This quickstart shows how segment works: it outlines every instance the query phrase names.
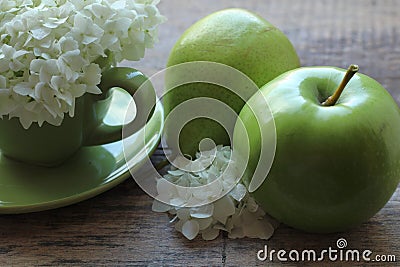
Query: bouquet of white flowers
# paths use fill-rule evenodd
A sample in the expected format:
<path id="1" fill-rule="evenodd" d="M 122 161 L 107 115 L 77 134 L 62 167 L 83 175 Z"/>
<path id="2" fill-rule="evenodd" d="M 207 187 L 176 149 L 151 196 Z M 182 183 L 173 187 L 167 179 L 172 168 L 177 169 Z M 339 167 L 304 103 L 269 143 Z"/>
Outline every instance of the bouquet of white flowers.
<path id="1" fill-rule="evenodd" d="M 0 5 L 0 116 L 18 117 L 24 128 L 29 128 L 32 123 L 36 122 L 42 125 L 44 121 L 54 125 L 60 125 L 67 112 L 71 118 L 74 114 L 75 99 L 86 93 L 100 94 L 101 92 L 97 86 L 100 82 L 102 68 L 113 65 L 123 60 L 138 60 L 143 57 L 146 48 L 152 47 L 157 38 L 157 26 L 165 20 L 156 7 L 158 0 L 1 0 Z"/>
<path id="2" fill-rule="evenodd" d="M 184 166 L 184 170 L 172 168 L 161 178 L 157 182 L 158 197 L 153 201 L 152 210 L 156 212 L 167 212 L 173 216 L 171 222 L 175 222 L 175 229 L 191 240 L 199 235 L 205 240 L 212 240 L 218 237 L 221 231 L 228 233 L 228 238 L 241 238 L 245 237 L 265 239 L 269 239 L 273 234 L 279 223 L 267 214 L 260 208 L 241 181 L 241 174 L 232 158 L 232 151 L 230 147 L 219 145 L 215 149 L 198 153 L 195 160 Z M 177 157 L 174 161 L 175 166 L 181 165 L 183 158 Z M 190 172 L 190 169 L 200 170 Z"/>

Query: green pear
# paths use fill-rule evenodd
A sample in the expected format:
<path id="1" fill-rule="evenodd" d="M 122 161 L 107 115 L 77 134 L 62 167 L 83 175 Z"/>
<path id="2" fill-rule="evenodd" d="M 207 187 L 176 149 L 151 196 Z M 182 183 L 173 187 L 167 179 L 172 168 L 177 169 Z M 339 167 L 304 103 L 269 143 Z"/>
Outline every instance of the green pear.
<path id="1" fill-rule="evenodd" d="M 286 71 L 297 68 L 300 64 L 298 56 L 294 48 L 286 36 L 277 28 L 259 16 L 247 10 L 235 8 L 218 11 L 203 18 L 188 28 L 176 43 L 171 52 L 167 63 L 168 67 L 187 62 L 208 61 L 227 65 L 240 71 L 249 77 L 256 85 L 256 90 L 274 78 Z M 212 98 L 227 104 L 238 114 L 247 100 L 240 97 L 229 89 L 213 84 L 201 82 L 194 82 L 168 89 L 168 84 L 173 84 L 176 77 L 166 72 L 166 92 L 163 99 L 166 116 L 178 105 L 190 99 L 201 97 Z M 185 124 L 179 136 L 179 146 L 182 153 L 193 156 L 199 149 L 199 144 L 202 139 L 209 138 L 216 144 L 230 145 L 230 126 L 222 125 L 209 118 L 196 118 Z M 180 125 L 166 126 L 165 133 L 168 140 L 169 129 L 175 130 Z M 234 79 L 234 77 L 224 77 L 224 79 Z M 255 92 L 251 92 L 249 97 Z"/>

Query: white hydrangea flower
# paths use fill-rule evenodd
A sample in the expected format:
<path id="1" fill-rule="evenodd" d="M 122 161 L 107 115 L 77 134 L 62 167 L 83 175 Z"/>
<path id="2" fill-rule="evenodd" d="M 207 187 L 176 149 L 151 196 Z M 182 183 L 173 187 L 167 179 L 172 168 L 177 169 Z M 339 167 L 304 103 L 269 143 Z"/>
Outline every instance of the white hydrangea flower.
<path id="1" fill-rule="evenodd" d="M 247 237 L 254 238 L 269 239 L 278 226 L 277 222 L 266 214 L 249 194 L 245 186 L 240 181 L 240 173 L 234 168 L 227 168 L 235 163 L 231 156 L 231 148 L 226 146 L 217 146 L 216 149 L 197 154 L 197 159 L 192 162 L 190 167 L 186 165 L 184 169 L 189 170 L 191 166 L 197 171 L 190 172 L 174 168 L 157 181 L 158 198 L 153 201 L 152 210 L 156 212 L 167 212 L 175 217 L 170 221 L 175 223 L 175 229 L 183 234 L 190 241 L 199 235 L 205 240 L 212 240 L 218 237 L 221 231 L 227 232 L 229 238 L 240 238 Z M 222 181 L 215 184 L 216 188 L 209 188 L 194 196 L 190 189 L 208 184 L 213 181 Z M 210 199 L 221 192 L 225 192 L 224 196 L 215 200 L 210 203 Z M 199 203 L 208 203 L 200 206 L 189 207 L 194 199 Z M 174 166 L 179 166 L 183 159 L 177 158 L 174 162 Z M 206 168 L 199 168 L 199 164 Z"/>
<path id="2" fill-rule="evenodd" d="M 100 82 L 102 69 L 110 65 L 114 65 L 123 60 L 140 60 L 144 55 L 145 49 L 151 47 L 157 39 L 157 28 L 165 19 L 160 13 L 157 8 L 158 1 L 128 0 L 5 0 L 0 2 L 0 117 L 18 117 L 24 128 L 28 128 L 31 124 L 36 122 L 40 125 L 45 121 L 54 125 L 60 125 L 66 113 L 73 117 L 75 105 L 75 99 L 86 93 L 98 94 L 102 93 L 97 86 Z"/>

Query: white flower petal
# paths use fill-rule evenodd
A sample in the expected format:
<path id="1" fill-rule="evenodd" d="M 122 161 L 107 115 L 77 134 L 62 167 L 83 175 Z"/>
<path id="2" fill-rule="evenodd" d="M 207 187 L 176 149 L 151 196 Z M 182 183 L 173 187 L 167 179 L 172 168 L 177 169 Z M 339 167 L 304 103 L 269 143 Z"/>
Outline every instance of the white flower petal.
<path id="1" fill-rule="evenodd" d="M 198 235 L 199 231 L 199 225 L 197 221 L 193 220 L 189 220 L 184 223 L 182 227 L 182 233 L 187 239 L 192 240 Z"/>
<path id="2" fill-rule="evenodd" d="M 8 90 L 0 89 L 0 104 L 1 102 L 0 109 L 0 116 L 6 115 L 13 111 L 15 108 L 15 103 L 10 94 Z"/>
<path id="3" fill-rule="evenodd" d="M 15 59 L 22 56 L 31 53 L 25 50 L 19 50 L 15 52 L 13 56 L 14 60 Z"/>
<path id="4" fill-rule="evenodd" d="M 179 219 L 182 220 L 186 221 L 190 219 L 190 210 L 187 208 L 181 208 L 177 210 L 176 214 Z"/>
<path id="5" fill-rule="evenodd" d="M 97 3 L 93 3 L 93 4 L 87 6 L 85 9 L 90 11 L 98 18 L 105 21 L 106 20 L 112 17 L 115 13 L 115 11 L 111 8 L 105 5 L 104 5 Z"/>
<path id="6" fill-rule="evenodd" d="M 209 191 L 210 190 L 206 190 L 203 188 L 196 188 L 191 192 L 193 192 L 193 196 L 197 199 L 202 200 L 207 200 L 211 198 L 213 198 L 214 195 L 213 192 Z"/>
<path id="7" fill-rule="evenodd" d="M 86 86 L 86 91 L 87 93 L 96 94 L 102 94 L 102 93 L 101 89 L 97 86 Z"/>
<path id="8" fill-rule="evenodd" d="M 26 82 L 22 82 L 15 85 L 13 89 L 17 94 L 24 96 L 33 96 L 34 92 L 34 90 L 31 84 Z"/>
<path id="9" fill-rule="evenodd" d="M 58 18 L 51 17 L 42 25 L 47 28 L 54 29 L 63 24 L 68 20 L 68 17 Z"/>
<path id="10" fill-rule="evenodd" d="M 162 178 L 157 181 L 157 191 L 161 196 L 162 194 L 169 195 L 177 195 L 177 193 L 176 186 L 174 185 L 170 182 L 163 178 Z"/>
<path id="11" fill-rule="evenodd" d="M 70 92 L 61 88 L 60 90 L 55 92 L 54 95 L 60 100 L 62 100 L 66 102 L 69 106 L 73 106 L 74 102 L 74 98 L 75 99 Z"/>
<path id="12" fill-rule="evenodd" d="M 113 3 L 111 5 L 112 8 L 119 10 L 125 9 L 126 7 L 126 1 L 121 1 L 122 0 L 118 1 L 113 1 Z"/>
<path id="13" fill-rule="evenodd" d="M 242 184 L 238 183 L 229 194 L 231 196 L 237 201 L 241 201 L 246 195 L 247 191 L 246 187 Z"/>
<path id="14" fill-rule="evenodd" d="M 86 45 L 90 44 L 98 40 L 99 38 L 96 36 L 90 36 L 87 35 L 82 39 L 82 43 Z"/>
<path id="15" fill-rule="evenodd" d="M 254 238 L 269 239 L 272 235 L 274 231 L 274 228 L 270 222 L 265 218 L 261 219 L 254 216 L 254 213 L 251 213 L 245 210 L 242 215 L 243 219 L 243 223 L 242 228 L 245 236 L 252 238 Z"/>
<path id="16" fill-rule="evenodd" d="M 167 204 L 167 203 L 169 204 L 171 200 L 171 196 L 169 194 L 163 193 L 165 194 L 161 194 L 157 195 L 156 199 L 154 200 L 157 201 Z M 172 209 L 175 207 L 171 207 Z"/>
<path id="17" fill-rule="evenodd" d="M 185 206 L 188 207 L 192 207 L 206 205 L 210 203 L 211 202 L 207 199 L 199 199 L 193 196 L 193 193 L 192 196 L 186 201 Z"/>
<path id="18" fill-rule="evenodd" d="M 175 229 L 179 232 L 182 232 L 182 229 L 183 225 L 186 221 L 179 220 L 175 225 Z"/>
<path id="19" fill-rule="evenodd" d="M 220 231 L 219 229 L 212 228 L 208 228 L 210 229 L 207 229 L 203 231 L 202 232 L 202 238 L 205 240 L 212 240 L 216 239 L 219 235 Z"/>
<path id="20" fill-rule="evenodd" d="M 94 90 L 96 89 L 90 89 L 90 92 L 89 90 L 85 84 L 75 84 L 70 86 L 68 90 L 69 90 L 72 95 L 76 98 L 80 97 L 86 92 L 90 93 L 94 92 L 98 92 Z M 100 89 L 96 87 L 100 92 L 101 93 Z"/>
<path id="21" fill-rule="evenodd" d="M 231 230 L 233 231 L 229 232 L 228 237 L 233 239 L 240 238 L 244 238 L 245 236 L 245 232 L 244 234 L 243 228 L 239 227 L 237 227 L 233 229 Z"/>
<path id="22" fill-rule="evenodd" d="M 61 37 L 59 43 L 59 45 L 61 52 L 73 51 L 74 50 L 79 49 L 79 45 L 77 41 L 71 37 Z"/>
<path id="23" fill-rule="evenodd" d="M 247 234 L 248 237 L 258 238 L 267 240 L 272 237 L 275 228 L 274 227 L 271 223 L 270 221 L 265 218 L 261 219 L 263 220 L 259 220 L 254 223 L 251 231 L 252 235 L 251 237 L 250 234 Z"/>
<path id="24" fill-rule="evenodd" d="M 214 211 L 214 205 L 212 204 L 208 204 L 210 205 L 199 206 L 201 207 L 195 207 L 190 209 L 190 213 L 191 217 L 196 218 L 208 218 L 212 216 Z"/>
<path id="25" fill-rule="evenodd" d="M 7 88 L 6 90 L 7 81 L 8 79 L 2 75 L 0 75 L 0 94 L 3 89 L 3 92 L 9 94 Z"/>
<path id="26" fill-rule="evenodd" d="M 98 64 L 90 64 L 90 65 L 84 68 L 84 74 L 81 80 L 86 84 L 91 86 L 95 86 L 99 84 L 101 80 L 101 69 Z"/>
<path id="27" fill-rule="evenodd" d="M 205 218 L 197 219 L 196 220 L 199 224 L 199 229 L 202 230 L 200 231 L 205 230 L 210 227 L 213 221 L 213 218 L 211 217 L 207 218 Z"/>
<path id="28" fill-rule="evenodd" d="M 13 58 L 13 56 L 16 51 L 13 47 L 6 44 L 3 44 L 1 48 L 1 50 L 5 58 L 9 59 Z"/>
<path id="29" fill-rule="evenodd" d="M 179 197 L 173 197 L 175 198 L 171 198 L 169 203 L 171 206 L 180 208 L 185 206 L 186 202 L 185 200 Z"/>
<path id="30" fill-rule="evenodd" d="M 3 73 L 9 70 L 10 68 L 9 61 L 4 59 L 0 58 L 0 73 Z"/>
<path id="31" fill-rule="evenodd" d="M 42 40 L 47 37 L 51 33 L 51 29 L 47 28 L 37 28 L 39 29 L 35 29 L 31 30 L 32 36 L 37 40 Z"/>
<path id="32" fill-rule="evenodd" d="M 22 116 L 24 117 L 20 117 L 19 120 L 24 129 L 28 129 L 30 127 L 34 120 L 31 119 L 30 116 Z"/>
<path id="33" fill-rule="evenodd" d="M 229 196 L 225 196 L 215 202 L 214 205 L 214 212 L 213 217 L 217 220 L 223 224 L 225 224 L 228 217 L 234 214 L 235 212 L 235 206 L 232 200 Z"/>
<path id="34" fill-rule="evenodd" d="M 188 187 L 184 187 L 181 186 L 177 187 L 177 190 L 179 198 L 181 198 L 185 204 L 192 196 L 192 193 L 190 188 Z"/>
<path id="35" fill-rule="evenodd" d="M 39 73 L 42 67 L 43 67 L 46 62 L 45 60 L 41 59 L 35 59 L 30 62 L 30 71 L 34 73 Z"/>
<path id="36" fill-rule="evenodd" d="M 65 52 L 60 58 L 66 63 L 68 67 L 75 71 L 81 70 L 82 68 L 85 64 L 86 63 L 84 59 L 81 55 L 81 53 L 77 48 L 76 50 L 70 51 Z M 95 65 L 97 64 L 92 64 Z M 86 78 L 89 79 L 91 78 Z"/>
<path id="37" fill-rule="evenodd" d="M 185 172 L 181 170 L 177 169 L 178 170 L 169 170 L 168 173 L 174 176 L 183 176 L 181 175 L 185 174 Z"/>

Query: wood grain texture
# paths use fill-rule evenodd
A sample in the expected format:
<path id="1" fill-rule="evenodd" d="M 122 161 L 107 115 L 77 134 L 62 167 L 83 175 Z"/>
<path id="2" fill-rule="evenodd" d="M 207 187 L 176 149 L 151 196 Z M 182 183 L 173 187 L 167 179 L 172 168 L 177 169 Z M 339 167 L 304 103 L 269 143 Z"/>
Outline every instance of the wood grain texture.
<path id="1" fill-rule="evenodd" d="M 396 192 L 389 203 L 367 223 L 349 232 L 326 235 L 307 234 L 284 226 L 280 227 L 269 241 L 250 239 L 231 240 L 222 235 L 213 241 L 187 241 L 170 226 L 166 215 L 151 212 L 152 199 L 142 192 L 132 179 L 97 197 L 68 207 L 42 212 L 18 215 L 0 215 L 0 266 L 263 266 L 278 266 L 280 261 L 259 262 L 255 254 L 266 245 L 272 249 L 298 250 L 307 249 L 321 250 L 336 246 L 336 240 L 341 237 L 347 240 L 349 249 L 370 249 L 376 254 L 394 254 L 400 262 L 400 222 L 399 218 L 400 190 Z M 164 68 L 170 49 L 186 28 L 199 19 L 212 12 L 229 7 L 242 7 L 253 11 L 267 19 L 285 32 L 297 50 L 304 66 L 317 65 L 331 65 L 345 68 L 353 62 L 361 66 L 359 71 L 373 77 L 383 84 L 399 104 L 400 98 L 400 0 L 352 0 L 321 1 L 307 0 L 300 1 L 282 0 L 259 1 L 255 0 L 205 0 L 199 1 L 163 0 L 160 5 L 161 12 L 169 19 L 160 29 L 159 37 L 160 41 L 153 50 L 148 51 L 144 61 L 132 63 L 124 61 L 124 65 L 136 66 L 150 76 Z M 365 262 L 326 262 L 320 263 L 307 262 L 303 265 L 364 266 Z M 371 263 L 367 266 L 398 266 L 398 263 Z M 158 162 L 161 158 L 159 153 L 152 158 Z M 287 263 L 283 266 L 295 266 L 300 263 Z"/>

